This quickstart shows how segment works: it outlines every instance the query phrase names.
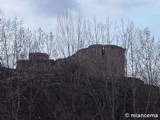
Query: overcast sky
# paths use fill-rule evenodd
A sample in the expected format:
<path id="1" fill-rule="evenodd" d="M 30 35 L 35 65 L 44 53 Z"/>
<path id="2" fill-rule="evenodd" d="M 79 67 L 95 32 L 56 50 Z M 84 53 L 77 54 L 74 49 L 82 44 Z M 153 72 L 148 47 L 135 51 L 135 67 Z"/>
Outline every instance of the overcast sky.
<path id="1" fill-rule="evenodd" d="M 13 18 L 16 14 L 19 20 L 23 18 L 25 27 L 29 27 L 31 29 L 36 29 L 40 27 L 44 30 L 48 32 L 50 31 L 54 31 L 56 22 L 56 18 L 57 16 L 65 7 L 69 8 L 72 12 L 75 12 L 79 10 L 86 16 L 90 18 L 91 19 L 95 15 L 99 20 L 103 20 L 105 18 L 109 16 L 112 19 L 116 21 L 120 21 L 121 19 L 122 18 L 126 20 L 131 19 L 138 27 L 142 28 L 148 26 L 153 34 L 155 36 L 159 38 L 160 38 L 160 0 L 0 0 L 0 9 L 4 11 L 5 12 L 5 16 L 8 17 Z"/>

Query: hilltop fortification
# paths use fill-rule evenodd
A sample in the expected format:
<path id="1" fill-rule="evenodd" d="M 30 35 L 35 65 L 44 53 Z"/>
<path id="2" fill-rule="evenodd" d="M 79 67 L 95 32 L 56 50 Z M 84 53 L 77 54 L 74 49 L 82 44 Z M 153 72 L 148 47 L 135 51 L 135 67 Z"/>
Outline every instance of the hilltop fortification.
<path id="1" fill-rule="evenodd" d="M 69 69 L 73 69 L 71 70 L 76 71 L 75 67 L 79 67 L 86 74 L 94 76 L 101 75 L 109 76 L 124 77 L 125 71 L 125 49 L 121 47 L 113 45 L 107 45 L 95 44 L 97 45 L 92 45 L 87 48 L 82 49 L 78 51 L 73 55 L 66 58 L 54 60 L 49 59 L 49 55 L 45 53 L 30 53 L 29 56 L 29 60 L 21 60 L 17 62 L 17 70 L 20 71 L 31 72 L 29 71 L 44 72 L 54 72 L 59 74 L 64 72 L 68 70 Z"/>
<path id="2" fill-rule="evenodd" d="M 141 80 L 137 78 L 129 77 L 125 76 L 125 49 L 121 47 L 113 45 L 104 45 L 96 44 L 80 50 L 71 56 L 61 59 L 54 60 L 50 59 L 48 54 L 44 53 L 29 53 L 29 60 L 21 60 L 17 61 L 17 69 L 12 69 L 1 66 L 0 67 L 0 120 L 15 119 L 20 119 L 25 120 L 32 119 L 39 120 L 37 119 L 48 120 L 75 120 L 79 119 L 86 120 L 92 120 L 90 119 L 99 120 L 103 119 L 105 120 L 109 120 L 113 119 L 113 115 L 111 114 L 112 108 L 111 102 L 116 106 L 116 111 L 113 112 L 115 120 L 125 119 L 125 113 L 134 113 L 136 109 L 140 113 L 156 113 L 158 117 L 160 106 L 160 94 L 159 87 L 155 86 L 151 84 L 146 84 Z M 133 104 L 134 100 L 135 101 L 134 105 Z M 14 119 L 14 115 L 16 116 Z"/>

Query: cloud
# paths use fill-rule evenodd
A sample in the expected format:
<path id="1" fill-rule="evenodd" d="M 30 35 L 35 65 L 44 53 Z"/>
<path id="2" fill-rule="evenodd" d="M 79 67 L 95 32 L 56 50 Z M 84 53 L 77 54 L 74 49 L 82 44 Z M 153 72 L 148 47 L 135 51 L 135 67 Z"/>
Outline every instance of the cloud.
<path id="1" fill-rule="evenodd" d="M 153 7 L 156 7 L 157 9 L 157 5 L 159 7 L 158 5 L 160 5 L 160 1 L 158 0 L 151 0 L 153 1 L 149 0 L 92 0 L 94 1 L 90 0 L 87 0 L 88 3 L 87 4 L 93 5 L 96 10 L 93 10 L 97 12 L 93 14 L 100 14 L 102 17 L 103 15 L 110 16 L 116 18 L 121 18 L 129 15 L 130 17 L 130 14 L 141 14 L 145 13 L 144 14 L 152 12 L 153 11 L 151 11 Z"/>
<path id="2" fill-rule="evenodd" d="M 53 17 L 66 8 L 72 10 L 70 11 L 74 11 L 78 9 L 79 7 L 79 2 L 78 4 L 77 0 L 2 0 L 0 3 L 1 4 L 0 7 L 1 9 L 11 13 L 18 14 L 18 15 L 20 14 L 22 15 L 28 13 L 26 14 L 31 14 L 40 15 L 46 17 Z"/>
<path id="3" fill-rule="evenodd" d="M 45 31 L 51 31 L 55 28 L 56 20 L 56 15 L 60 12 L 64 10 L 66 8 L 70 9 L 71 11 L 75 11 L 79 8 L 79 4 L 77 1 L 79 0 L 0 0 L 0 9 L 5 12 L 5 17 L 13 19 L 15 15 L 19 18 L 17 19 L 24 19 L 24 26 L 28 27 L 35 30 L 36 29 L 40 27 L 44 28 Z"/>
<path id="4" fill-rule="evenodd" d="M 35 12 L 41 15 L 49 17 L 50 16 L 54 16 L 58 14 L 60 12 L 66 8 L 75 11 L 73 10 L 77 10 L 79 7 L 79 3 L 75 0 L 30 0 L 30 5 L 31 3 L 32 8 L 34 11 Z"/>
<path id="5" fill-rule="evenodd" d="M 22 19 L 23 17 L 25 26 L 30 28 L 32 29 L 36 29 L 40 27 L 44 28 L 44 30 L 51 31 L 55 28 L 56 22 L 56 15 L 63 11 L 66 8 L 71 9 L 69 10 L 73 13 L 78 10 L 82 11 L 85 15 L 86 16 L 92 19 L 94 15 L 99 19 L 99 21 L 106 19 L 108 16 L 113 19 L 117 21 L 121 19 L 121 18 L 128 19 L 135 21 L 139 24 L 152 25 L 156 23 L 158 23 L 154 26 L 158 25 L 159 26 L 160 15 L 159 10 L 160 12 L 160 0 L 0 0 L 0 8 L 4 11 L 6 16 L 12 18 L 16 15 L 17 15 L 18 19 Z"/>
<path id="6" fill-rule="evenodd" d="M 142 7 L 146 6 L 150 4 L 150 2 L 146 0 L 140 1 L 142 0 L 130 0 L 132 1 L 127 0 L 123 0 L 111 1 L 112 0 L 107 1 L 101 0 L 103 1 L 99 2 L 100 6 L 103 5 L 101 6 L 106 6 L 106 8 L 109 7 L 107 8 L 112 8 L 112 10 L 116 9 L 117 10 L 123 11 L 130 10 L 135 8 Z"/>
<path id="7" fill-rule="evenodd" d="M 20 15 L 20 16 L 27 12 L 28 12 L 29 9 L 27 9 L 28 5 L 27 1 L 25 0 L 23 2 L 19 0 L 13 0 L 15 1 L 11 0 L 2 0 L 0 3 L 0 7 L 2 10 L 3 11 L 9 15 L 12 15 L 9 17 L 12 17 L 16 15 Z"/>
<path id="8" fill-rule="evenodd" d="M 134 23 L 141 28 L 143 28 L 147 26 L 151 29 L 156 36 L 159 35 L 156 33 L 159 33 L 159 29 L 157 28 L 160 27 L 159 23 L 160 17 L 160 0 L 81 0 L 81 4 L 83 4 L 82 9 L 83 10 L 85 9 L 84 13 L 85 12 L 90 13 L 90 16 L 96 15 L 95 16 L 99 19 L 97 20 L 102 21 L 106 19 L 106 17 L 108 17 L 115 21 L 121 21 L 121 19 L 124 19 L 126 22 L 129 18 L 129 20 L 133 20 Z M 92 17 L 89 18 L 93 19 L 92 18 Z M 154 27 L 157 26 L 159 26 L 158 27 Z"/>

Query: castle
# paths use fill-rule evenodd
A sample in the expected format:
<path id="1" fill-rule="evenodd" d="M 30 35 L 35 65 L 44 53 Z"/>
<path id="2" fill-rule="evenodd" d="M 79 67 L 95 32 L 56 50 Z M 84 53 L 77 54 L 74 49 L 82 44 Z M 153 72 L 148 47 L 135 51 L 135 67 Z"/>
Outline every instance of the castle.
<path id="1" fill-rule="evenodd" d="M 124 77 L 125 75 L 125 49 L 121 47 L 114 45 L 108 45 L 94 44 L 96 45 L 92 45 L 87 48 L 82 49 L 78 51 L 73 55 L 63 59 L 59 59 L 55 60 L 49 59 L 49 55 L 45 53 L 30 53 L 29 56 L 29 60 L 19 60 L 17 63 L 17 71 L 28 72 L 38 72 L 53 73 L 57 73 L 59 74 L 69 70 L 70 68 L 74 73 L 77 69 L 75 68 L 81 68 L 81 71 L 87 73 L 85 74 L 94 76 L 101 75 L 118 77 Z"/>
<path id="2" fill-rule="evenodd" d="M 147 113 L 159 113 L 160 99 L 159 91 L 159 87 L 152 85 L 144 84 L 144 81 L 137 78 L 129 77 L 125 76 L 125 49 L 121 47 L 114 45 L 106 45 L 96 44 L 80 50 L 74 54 L 66 58 L 54 60 L 49 58 L 49 55 L 45 53 L 29 53 L 29 60 L 21 60 L 17 61 L 16 69 L 12 69 L 0 66 L 0 106 L 1 110 L 0 115 L 0 119 L 8 119 L 10 114 L 16 113 L 19 119 L 29 120 L 30 118 L 35 119 L 54 119 L 59 120 L 74 119 L 81 119 L 85 120 L 92 119 L 98 120 L 107 118 L 112 119 L 111 111 L 114 106 L 111 106 L 111 103 L 115 103 L 116 111 L 113 112 L 115 120 L 124 119 L 124 113 L 134 113 L 134 109 L 140 113 L 146 113 L 146 106 L 148 106 Z"/>

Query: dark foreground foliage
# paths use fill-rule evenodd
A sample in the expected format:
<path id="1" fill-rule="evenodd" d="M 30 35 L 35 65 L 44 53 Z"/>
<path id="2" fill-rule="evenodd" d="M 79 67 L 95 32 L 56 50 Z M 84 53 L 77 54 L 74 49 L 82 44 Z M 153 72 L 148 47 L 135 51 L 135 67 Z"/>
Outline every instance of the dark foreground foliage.
<path id="1" fill-rule="evenodd" d="M 14 77 L 4 78 L 0 85 L 0 119 L 3 120 L 121 120 L 128 119 L 123 115 L 126 113 L 149 113 L 160 114 L 160 101 L 159 88 L 155 86 L 145 84 L 140 80 L 132 78 L 122 78 L 104 77 L 100 76 L 98 77 L 94 77 L 83 75 L 76 75 L 72 76 L 68 74 L 58 75 L 54 75 L 47 73 L 39 73 L 35 74 L 32 73 L 28 74 L 22 73 Z"/>

